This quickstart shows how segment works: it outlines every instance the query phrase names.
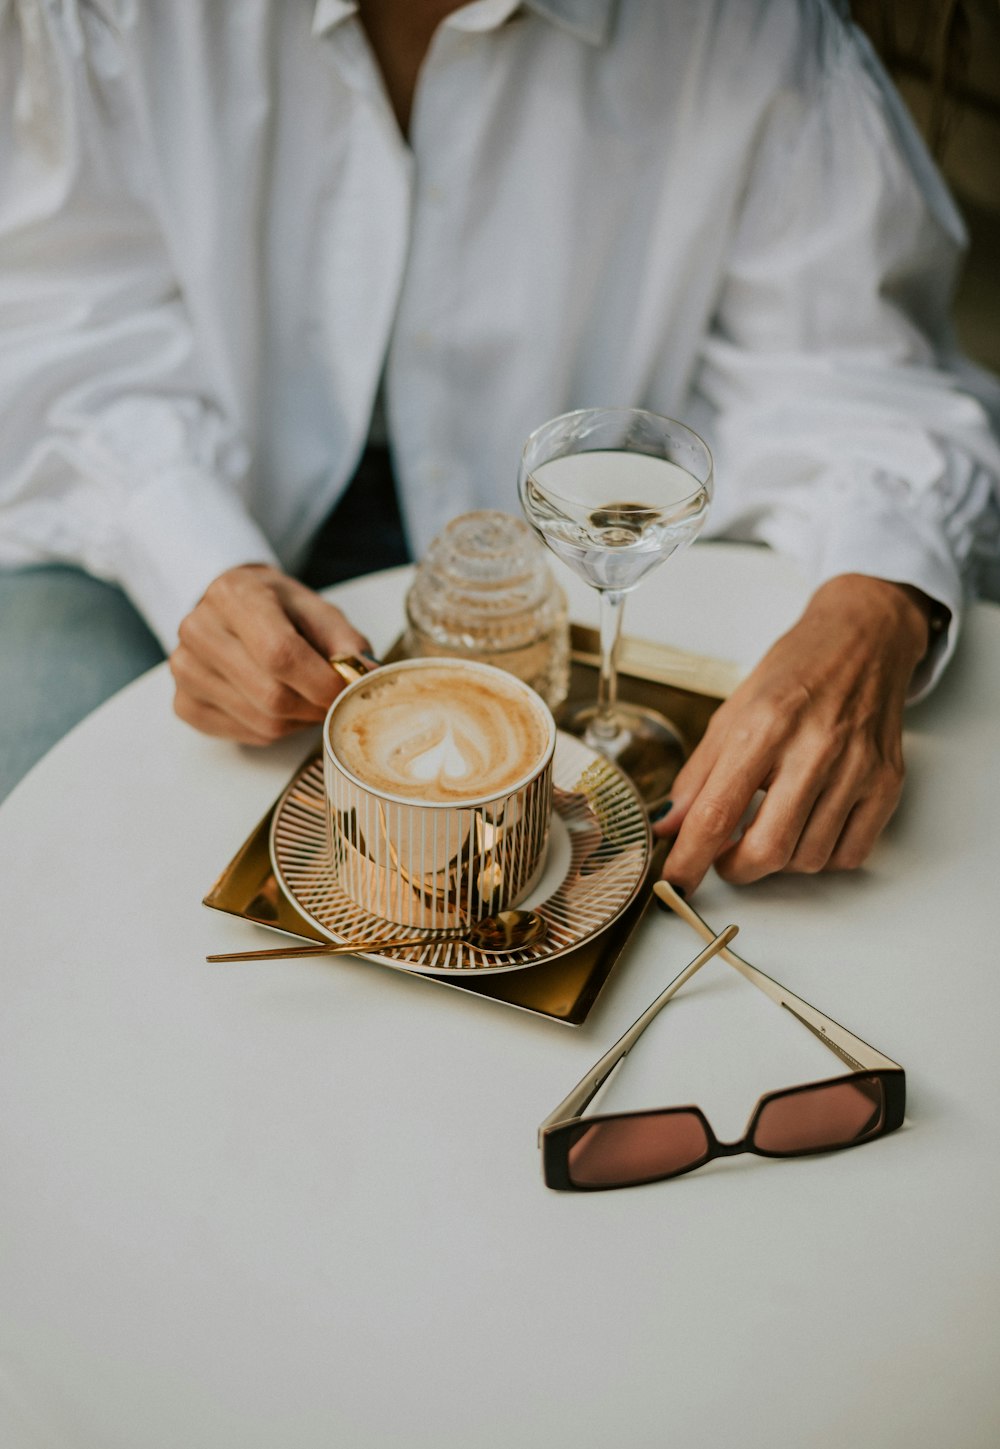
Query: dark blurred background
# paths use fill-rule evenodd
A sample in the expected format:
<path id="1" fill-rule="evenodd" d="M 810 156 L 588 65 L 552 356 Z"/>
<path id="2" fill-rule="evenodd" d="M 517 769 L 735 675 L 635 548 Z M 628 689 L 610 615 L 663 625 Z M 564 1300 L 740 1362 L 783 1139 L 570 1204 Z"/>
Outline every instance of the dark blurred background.
<path id="1" fill-rule="evenodd" d="M 946 177 L 966 221 L 970 236 L 970 251 L 956 298 L 955 322 L 963 347 L 974 359 L 1000 374 L 1000 0 L 851 0 L 853 17 L 868 35 L 901 92 Z"/>

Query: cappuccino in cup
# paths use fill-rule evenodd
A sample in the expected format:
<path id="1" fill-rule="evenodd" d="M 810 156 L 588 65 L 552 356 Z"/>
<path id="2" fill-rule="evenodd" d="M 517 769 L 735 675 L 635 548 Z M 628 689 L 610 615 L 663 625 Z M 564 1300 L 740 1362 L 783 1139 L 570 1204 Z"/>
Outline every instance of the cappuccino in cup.
<path id="1" fill-rule="evenodd" d="M 542 871 L 551 810 L 551 769 L 556 729 L 549 709 L 528 685 L 493 666 L 457 659 L 420 659 L 384 666 L 356 681 L 332 704 L 323 735 L 331 862 L 337 884 L 355 904 L 377 917 L 419 929 L 446 929 L 506 908 L 528 893 Z"/>
<path id="2" fill-rule="evenodd" d="M 418 668 L 377 670 L 361 682 L 331 720 L 330 744 L 340 764 L 360 781 L 378 792 L 410 800 L 448 803 L 466 801 L 510 790 L 535 770 L 550 748 L 551 729 L 535 698 L 515 686 L 498 670 L 489 672 L 426 661 Z"/>

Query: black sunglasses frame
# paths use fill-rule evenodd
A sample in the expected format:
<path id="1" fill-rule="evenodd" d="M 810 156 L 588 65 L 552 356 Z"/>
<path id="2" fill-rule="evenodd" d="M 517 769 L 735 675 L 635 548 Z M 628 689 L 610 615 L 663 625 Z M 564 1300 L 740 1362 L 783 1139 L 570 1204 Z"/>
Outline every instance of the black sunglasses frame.
<path id="1" fill-rule="evenodd" d="M 846 1074 L 768 1092 L 759 1098 L 751 1114 L 743 1138 L 726 1143 L 719 1139 L 701 1108 L 695 1105 L 635 1110 L 627 1112 L 589 1115 L 545 1130 L 542 1138 L 543 1172 L 545 1185 L 555 1190 L 581 1192 L 601 1191 L 668 1180 L 698 1169 L 718 1158 L 747 1154 L 773 1158 L 789 1158 L 821 1155 L 848 1149 L 876 1139 L 901 1126 L 905 1115 L 905 1074 L 902 1068 L 887 1068 Z M 571 1177 L 569 1155 L 574 1144 L 596 1123 L 665 1117 L 669 1115 L 696 1116 L 705 1133 L 708 1150 L 694 1161 L 676 1170 L 597 1184 L 577 1183 Z M 882 1097 L 878 1105 L 881 1120 L 874 1129 L 845 1143 L 786 1151 L 775 1151 L 759 1147 L 753 1139 L 761 1113 L 772 1102 L 830 1086 L 855 1082 L 861 1078 L 879 1082 Z"/>
<path id="2" fill-rule="evenodd" d="M 905 1073 L 903 1067 L 727 948 L 738 928 L 731 926 L 718 935 L 666 881 L 659 881 L 653 890 L 661 906 L 685 920 L 709 944 L 664 990 L 539 1127 L 545 1185 L 562 1191 L 599 1191 L 669 1179 L 697 1169 L 713 1159 L 746 1152 L 776 1158 L 811 1156 L 845 1150 L 877 1139 L 902 1126 L 905 1114 Z M 762 1096 L 752 1111 L 745 1134 L 738 1142 L 720 1143 L 703 1112 L 697 1106 L 657 1108 L 623 1113 L 584 1115 L 586 1109 L 661 1009 L 685 982 L 717 953 L 745 978 L 791 1014 L 852 1069 L 848 1074 L 778 1089 Z M 629 1120 L 676 1114 L 695 1115 L 705 1131 L 709 1150 L 696 1161 L 677 1170 L 616 1182 L 588 1184 L 572 1181 L 569 1162 L 571 1148 L 595 1122 Z M 848 1142 L 784 1152 L 762 1149 L 752 1141 L 761 1113 L 773 1101 L 862 1078 L 878 1079 L 882 1094 L 882 1120 L 873 1130 Z"/>

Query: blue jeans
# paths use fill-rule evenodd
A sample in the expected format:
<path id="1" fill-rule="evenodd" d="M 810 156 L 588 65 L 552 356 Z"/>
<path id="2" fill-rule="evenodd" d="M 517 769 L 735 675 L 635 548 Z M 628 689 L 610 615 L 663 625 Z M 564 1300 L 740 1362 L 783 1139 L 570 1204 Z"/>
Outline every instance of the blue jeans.
<path id="1" fill-rule="evenodd" d="M 117 588 L 97 580 L 74 568 L 49 565 L 0 571 L 0 799 L 4 798 L 38 759 L 73 726 L 124 685 L 164 659 L 162 648 L 124 594 Z"/>

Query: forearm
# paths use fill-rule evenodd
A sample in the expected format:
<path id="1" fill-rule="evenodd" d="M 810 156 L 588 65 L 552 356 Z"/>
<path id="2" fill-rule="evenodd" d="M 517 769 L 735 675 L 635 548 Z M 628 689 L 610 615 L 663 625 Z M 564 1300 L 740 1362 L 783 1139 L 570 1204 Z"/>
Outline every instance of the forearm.
<path id="1" fill-rule="evenodd" d="M 909 697 L 918 698 L 938 680 L 955 645 L 964 600 L 980 585 L 983 555 L 995 555 L 1000 491 L 1000 452 L 989 419 L 1000 414 L 1000 391 L 955 356 L 949 314 L 950 280 L 961 256 L 961 221 L 932 172 L 896 98 L 855 32 L 831 26 L 819 37 L 823 78 L 779 97 L 754 153 L 755 170 L 727 257 L 726 279 L 695 387 L 717 463 L 718 487 L 711 524 L 720 534 L 763 543 L 797 560 L 814 587 L 844 575 L 864 575 L 913 587 L 940 605 L 929 645 L 910 680 Z"/>

